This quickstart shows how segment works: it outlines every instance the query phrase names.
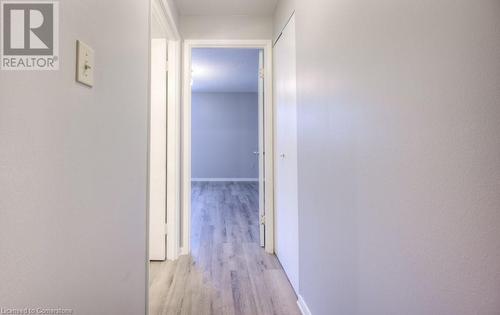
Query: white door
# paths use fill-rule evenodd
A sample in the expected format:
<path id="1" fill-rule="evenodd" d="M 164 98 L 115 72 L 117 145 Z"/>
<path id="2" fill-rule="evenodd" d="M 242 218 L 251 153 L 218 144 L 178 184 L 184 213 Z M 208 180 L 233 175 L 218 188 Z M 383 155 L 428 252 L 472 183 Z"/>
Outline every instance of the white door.
<path id="1" fill-rule="evenodd" d="M 265 183 L 264 164 L 264 97 L 264 51 L 260 49 L 259 54 L 259 72 L 258 95 L 258 112 L 259 148 L 259 152 L 255 152 L 258 154 L 259 166 L 259 199 L 260 241 L 260 246 L 265 247 L 265 223 L 263 219 L 265 213 L 264 209 L 265 201 L 265 192 L 264 187 Z"/>
<path id="2" fill-rule="evenodd" d="M 166 157 L 167 137 L 166 130 L 167 108 L 167 77 L 166 73 L 167 61 L 167 41 L 164 39 L 152 39 L 151 46 L 151 104 L 150 113 L 151 117 L 150 122 L 150 159 L 149 206 L 149 260 L 166 260 L 166 249 Z"/>
<path id="3" fill-rule="evenodd" d="M 292 285 L 297 293 L 299 288 L 298 265 L 298 206 L 297 169 L 297 134 L 296 71 L 295 19 L 293 15 L 276 44 L 274 50 L 274 92 L 274 103 L 276 107 L 276 127 L 275 174 L 275 251 Z"/>

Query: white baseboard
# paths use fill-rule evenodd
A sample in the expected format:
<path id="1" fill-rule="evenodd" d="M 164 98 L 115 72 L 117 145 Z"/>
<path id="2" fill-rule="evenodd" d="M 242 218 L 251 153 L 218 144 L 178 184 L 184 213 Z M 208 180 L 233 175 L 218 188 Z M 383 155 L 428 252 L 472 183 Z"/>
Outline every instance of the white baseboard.
<path id="1" fill-rule="evenodd" d="M 298 295 L 298 299 L 297 303 L 300 310 L 302 314 L 303 315 L 312 315 L 312 314 L 303 298 L 302 297 L 301 295 Z"/>
<path id="2" fill-rule="evenodd" d="M 192 178 L 191 181 L 194 182 L 258 182 L 258 178 Z"/>

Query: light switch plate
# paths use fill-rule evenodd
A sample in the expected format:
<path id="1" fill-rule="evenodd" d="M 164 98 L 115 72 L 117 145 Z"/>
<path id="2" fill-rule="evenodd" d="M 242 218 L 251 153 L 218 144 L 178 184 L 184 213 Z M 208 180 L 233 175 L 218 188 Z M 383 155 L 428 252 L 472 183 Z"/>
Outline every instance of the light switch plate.
<path id="1" fill-rule="evenodd" d="M 94 83 L 94 50 L 86 44 L 79 40 L 77 40 L 77 60 L 76 79 L 77 81 L 90 87 L 92 87 Z"/>

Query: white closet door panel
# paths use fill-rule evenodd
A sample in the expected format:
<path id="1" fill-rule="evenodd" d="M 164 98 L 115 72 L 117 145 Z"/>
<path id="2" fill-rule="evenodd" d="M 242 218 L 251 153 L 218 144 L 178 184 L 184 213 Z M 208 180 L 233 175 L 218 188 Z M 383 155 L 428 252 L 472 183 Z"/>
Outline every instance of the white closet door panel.
<path id="1" fill-rule="evenodd" d="M 274 103 L 276 107 L 276 131 L 275 174 L 276 178 L 275 189 L 275 236 L 276 244 L 275 251 L 297 294 L 299 289 L 298 242 L 298 224 L 297 151 L 297 124 L 296 83 L 296 60 L 295 37 L 295 19 L 293 15 L 275 46 L 274 51 L 274 76 L 275 80 L 274 89 Z"/>

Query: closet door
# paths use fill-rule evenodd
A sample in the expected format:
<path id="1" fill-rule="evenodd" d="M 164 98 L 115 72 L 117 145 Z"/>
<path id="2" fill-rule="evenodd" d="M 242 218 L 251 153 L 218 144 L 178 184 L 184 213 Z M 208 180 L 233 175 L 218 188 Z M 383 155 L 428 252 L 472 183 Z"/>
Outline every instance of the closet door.
<path id="1" fill-rule="evenodd" d="M 276 44 L 274 50 L 274 102 L 276 110 L 276 124 L 275 177 L 275 251 L 296 292 L 298 292 L 299 279 L 298 274 L 298 212 L 297 165 L 297 136 L 296 71 L 295 24 L 295 19 L 293 15 Z"/>

